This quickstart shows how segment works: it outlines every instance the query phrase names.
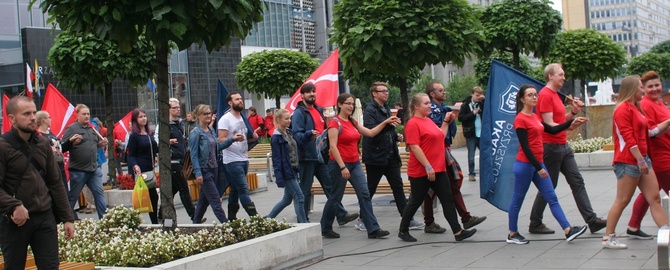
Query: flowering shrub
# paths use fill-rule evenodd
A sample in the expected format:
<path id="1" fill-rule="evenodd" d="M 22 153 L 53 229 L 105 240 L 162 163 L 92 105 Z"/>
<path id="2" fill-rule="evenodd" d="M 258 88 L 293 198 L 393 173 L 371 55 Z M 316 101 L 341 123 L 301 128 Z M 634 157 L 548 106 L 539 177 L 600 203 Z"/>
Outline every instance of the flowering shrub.
<path id="1" fill-rule="evenodd" d="M 574 140 L 569 140 L 568 143 L 575 153 L 587 153 L 599 150 L 601 150 L 604 145 L 612 143 L 612 137 L 606 138 L 598 137 L 584 140 L 580 137 Z"/>
<path id="2" fill-rule="evenodd" d="M 117 180 L 119 184 L 119 189 L 122 190 L 131 190 L 134 188 L 135 182 L 132 178 L 130 174 L 120 174 L 118 175 L 117 176 Z"/>
<path id="3" fill-rule="evenodd" d="M 217 224 L 213 227 L 204 228 L 192 234 L 183 234 L 179 228 L 172 232 L 168 232 L 158 229 L 142 229 L 138 227 L 141 221 L 139 211 L 121 206 L 117 206 L 108 210 L 106 215 L 98 222 L 88 219 L 75 223 L 75 237 L 69 241 L 65 241 L 63 237 L 63 224 L 59 225 L 59 256 L 61 260 L 76 262 L 84 261 L 93 262 L 97 265 L 134 267 L 148 267 L 196 254 L 289 228 L 289 224 L 272 219 L 268 219 L 258 216 L 251 217 L 250 221 L 239 219 L 229 223 Z"/>

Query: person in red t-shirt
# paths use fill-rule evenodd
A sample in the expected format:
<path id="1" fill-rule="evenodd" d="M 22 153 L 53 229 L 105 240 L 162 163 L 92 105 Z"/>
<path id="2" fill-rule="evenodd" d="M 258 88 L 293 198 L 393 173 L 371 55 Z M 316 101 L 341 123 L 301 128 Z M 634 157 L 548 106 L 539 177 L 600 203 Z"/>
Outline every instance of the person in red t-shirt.
<path id="1" fill-rule="evenodd" d="M 264 127 L 266 131 L 267 136 L 270 137 L 274 134 L 275 127 L 274 122 L 274 117 L 273 112 L 271 109 L 267 109 L 266 111 L 266 115 L 264 123 Z"/>
<path id="2" fill-rule="evenodd" d="M 661 98 L 661 94 L 663 90 L 660 76 L 654 71 L 648 71 L 641 78 L 645 91 L 645 95 L 640 102 L 642 108 L 647 119 L 651 125 L 658 125 L 664 122 L 670 121 L 670 111 Z M 670 190 L 670 133 L 660 131 L 648 141 L 649 145 L 649 155 L 652 160 L 659 187 L 664 190 L 667 195 Z M 632 213 L 628 224 L 627 235 L 640 239 L 653 239 L 653 235 L 648 235 L 640 230 L 641 222 L 649 207 L 649 203 L 641 192 L 634 201 Z"/>
<path id="3" fill-rule="evenodd" d="M 359 160 L 358 145 L 362 134 L 367 137 L 375 137 L 387 125 L 396 125 L 400 123 L 400 119 L 393 115 L 372 129 L 368 129 L 351 118 L 354 111 L 355 99 L 353 95 L 345 93 L 337 97 L 338 115 L 328 123 L 328 137 L 331 151 L 329 167 L 333 182 L 332 195 L 326 203 L 321 220 L 322 235 L 327 238 L 340 238 L 339 234 L 333 231 L 332 227 L 338 207 L 343 197 L 347 180 L 352 184 L 358 198 L 360 209 L 360 215 L 365 225 L 369 238 L 373 239 L 385 237 L 391 233 L 381 229 L 373 212 L 370 193 L 368 189 L 366 178 Z"/>
<path id="4" fill-rule="evenodd" d="M 521 86 L 516 97 L 517 116 L 514 121 L 514 126 L 520 146 L 513 168 L 515 178 L 512 198 L 508 213 L 508 222 L 509 232 L 506 242 L 516 244 L 526 244 L 530 243 L 518 231 L 518 220 L 519 212 L 525 198 L 531 182 L 535 184 L 540 193 L 548 203 L 551 211 L 565 233 L 567 241 L 572 241 L 587 230 L 587 225 L 571 227 L 559 203 L 553 186 L 543 162 L 544 155 L 543 138 L 543 133 L 556 134 L 569 128 L 573 130 L 589 120 L 584 117 L 576 117 L 555 126 L 542 122 L 539 115 L 533 113 L 533 109 L 537 103 L 538 97 L 537 91 L 533 85 L 527 84 Z"/>
<path id="5" fill-rule="evenodd" d="M 255 107 L 252 106 L 248 108 L 249 113 L 248 120 L 251 126 L 259 136 L 263 136 L 267 135 L 265 129 L 261 126 L 264 125 L 264 120 L 261 116 L 257 114 L 257 111 Z M 269 133 L 268 136 L 272 136 L 272 133 Z"/>
<path id="6" fill-rule="evenodd" d="M 614 144 L 613 168 L 617 179 L 617 189 L 615 201 L 609 211 L 605 235 L 602 240 L 602 248 L 617 249 L 626 249 L 627 245 L 620 243 L 615 233 L 615 229 L 623 211 L 630 201 L 637 186 L 649 203 L 652 215 L 657 227 L 668 226 L 668 220 L 660 201 L 658 182 L 650 160 L 648 156 L 648 137 L 667 132 L 668 128 L 668 122 L 663 122 L 656 126 L 651 125 L 644 115 L 640 106 L 644 89 L 639 76 L 626 76 L 622 81 L 619 93 L 619 100 L 614 110 L 612 131 Z"/>
<path id="7" fill-rule="evenodd" d="M 445 137 L 448 131 L 449 123 L 455 119 L 455 115 L 451 112 L 446 113 L 442 125 L 438 128 L 428 116 L 431 111 L 431 101 L 426 93 L 421 93 L 414 96 L 409 105 L 411 117 L 405 127 L 405 134 L 406 142 L 411 150 L 407 173 L 411 184 L 411 193 L 409 201 L 403 212 L 398 237 L 407 242 L 416 242 L 417 240 L 409 234 L 409 225 L 412 218 L 428 193 L 431 188 L 442 203 L 444 215 L 454 234 L 456 241 L 463 241 L 476 233 L 477 229 L 463 230 L 459 224 L 446 166 Z"/>

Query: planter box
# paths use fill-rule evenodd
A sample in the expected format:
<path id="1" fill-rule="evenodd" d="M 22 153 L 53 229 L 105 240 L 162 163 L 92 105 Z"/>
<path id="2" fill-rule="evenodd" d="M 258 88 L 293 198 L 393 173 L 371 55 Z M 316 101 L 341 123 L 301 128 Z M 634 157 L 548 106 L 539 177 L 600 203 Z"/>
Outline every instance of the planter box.
<path id="1" fill-rule="evenodd" d="M 162 269 L 169 270 L 196 269 L 279 269 L 290 268 L 323 257 L 323 243 L 321 234 L 320 223 L 308 223 L 306 224 L 294 224 L 292 228 L 275 233 L 203 253 L 184 258 L 149 268 L 130 268 L 97 266 L 96 269 Z"/>

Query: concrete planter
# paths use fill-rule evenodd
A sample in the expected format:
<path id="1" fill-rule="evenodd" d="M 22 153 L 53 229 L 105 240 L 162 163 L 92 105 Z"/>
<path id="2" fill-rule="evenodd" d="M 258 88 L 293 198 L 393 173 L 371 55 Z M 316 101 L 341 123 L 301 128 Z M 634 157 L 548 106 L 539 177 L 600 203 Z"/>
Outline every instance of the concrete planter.
<path id="1" fill-rule="evenodd" d="M 611 168 L 613 157 L 614 152 L 606 150 L 599 150 L 594 152 L 586 153 L 574 153 L 576 163 L 580 169 L 602 169 Z M 463 168 L 467 168 L 467 159 L 459 162 Z M 479 156 L 475 156 L 475 164 L 478 169 L 479 167 Z"/>
<path id="2" fill-rule="evenodd" d="M 323 243 L 319 223 L 309 223 L 307 224 L 294 224 L 292 228 L 275 233 L 203 253 L 191 256 L 149 268 L 137 268 L 115 267 L 97 266 L 96 269 L 162 269 L 166 270 L 201 269 L 282 269 L 289 268 L 323 257 Z"/>

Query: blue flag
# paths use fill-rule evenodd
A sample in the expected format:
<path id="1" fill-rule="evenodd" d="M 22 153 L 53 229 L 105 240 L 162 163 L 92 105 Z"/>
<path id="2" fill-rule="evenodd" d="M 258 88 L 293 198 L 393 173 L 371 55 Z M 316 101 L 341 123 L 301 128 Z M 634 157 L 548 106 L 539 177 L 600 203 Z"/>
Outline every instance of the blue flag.
<path id="1" fill-rule="evenodd" d="M 228 91 L 226 87 L 220 79 L 218 79 L 217 88 L 218 101 L 217 106 L 217 110 L 216 121 L 218 121 L 221 117 L 222 116 L 230 110 L 230 106 L 229 106 L 227 101 L 226 98 L 229 92 Z"/>
<path id="2" fill-rule="evenodd" d="M 486 94 L 487 98 L 484 105 L 480 143 L 480 191 L 480 197 L 503 211 L 508 211 L 513 193 L 514 181 L 513 165 L 519 148 L 518 139 L 512 125 L 516 114 L 516 96 L 520 86 L 524 84 L 534 84 L 538 91 L 544 87 L 543 83 L 494 59 L 493 59 Z"/>
<path id="3" fill-rule="evenodd" d="M 151 79 L 148 79 L 147 86 L 150 90 L 150 91 L 154 92 L 156 89 L 156 85 L 153 80 L 153 79 L 149 78 Z"/>

